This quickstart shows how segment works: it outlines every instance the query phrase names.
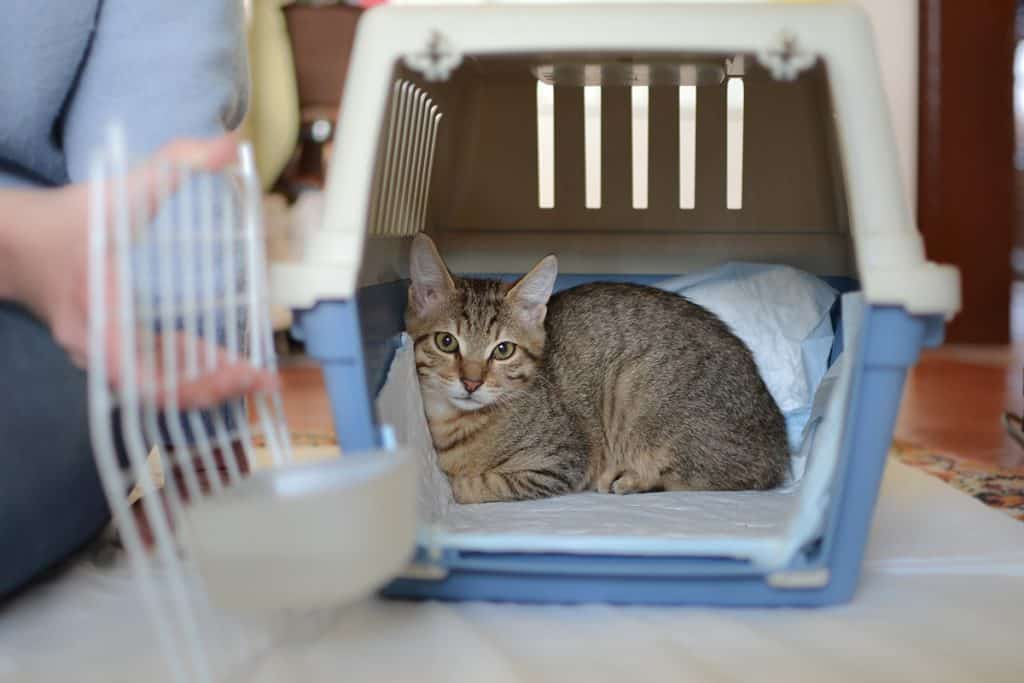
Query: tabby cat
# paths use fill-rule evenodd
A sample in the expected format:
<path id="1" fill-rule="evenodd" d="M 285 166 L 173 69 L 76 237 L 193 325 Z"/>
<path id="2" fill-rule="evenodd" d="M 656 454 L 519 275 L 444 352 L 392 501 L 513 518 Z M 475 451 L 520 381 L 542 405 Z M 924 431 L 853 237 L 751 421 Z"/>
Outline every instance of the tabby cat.
<path id="1" fill-rule="evenodd" d="M 557 273 L 556 257 L 548 255 L 516 283 L 452 277 L 428 236 L 416 236 L 410 254 L 410 289 L 405 325 L 415 341 L 415 358 L 426 415 L 440 466 L 450 480 L 456 502 L 469 503 L 531 499 L 587 490 L 623 494 L 662 490 L 706 489 L 731 490 L 771 488 L 781 483 L 789 457 L 784 418 L 764 383 L 748 348 L 714 314 L 676 294 L 640 285 L 600 283 L 582 285 L 551 295 Z"/>

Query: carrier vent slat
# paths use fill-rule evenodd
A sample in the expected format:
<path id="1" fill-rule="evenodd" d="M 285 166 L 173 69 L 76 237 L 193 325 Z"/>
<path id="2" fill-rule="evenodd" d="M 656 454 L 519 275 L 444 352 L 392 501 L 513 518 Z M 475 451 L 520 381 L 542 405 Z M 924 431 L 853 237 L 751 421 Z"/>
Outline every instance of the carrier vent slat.
<path id="1" fill-rule="evenodd" d="M 390 218 L 395 191 L 395 181 L 398 152 L 399 154 L 397 139 L 400 134 L 402 120 L 405 114 L 407 98 L 406 96 L 411 84 L 407 82 L 400 82 L 395 85 L 391 116 L 391 126 L 385 150 L 385 166 L 383 172 L 383 181 L 378 194 L 378 205 L 380 209 L 380 213 L 373 226 L 373 233 L 378 234 L 384 234 Z"/>
<path id="2" fill-rule="evenodd" d="M 420 191 L 416 222 L 416 229 L 421 231 L 425 229 L 429 192 L 433 175 L 437 134 L 443 114 L 442 115 L 434 105 L 431 110 L 430 125 L 427 154 L 425 168 L 423 175 L 423 186 Z"/>
<path id="3" fill-rule="evenodd" d="M 630 95 L 630 87 L 626 86 L 602 87 L 602 160 L 604 164 L 602 175 L 602 209 L 615 211 L 628 210 L 631 206 L 631 147 L 632 123 Z"/>
<path id="4" fill-rule="evenodd" d="M 554 153 L 556 168 L 554 178 L 556 207 L 585 207 L 585 170 L 584 166 L 585 152 L 585 142 L 581 124 L 584 120 L 583 86 L 558 86 L 554 89 Z M 607 115 L 606 93 L 602 93 L 602 126 Z M 607 204 L 607 196 L 602 192 L 602 206 Z M 605 149 L 602 149 L 602 158 L 606 159 Z M 602 139 L 608 137 L 602 133 Z"/>
<path id="5" fill-rule="evenodd" d="M 696 118 L 699 123 L 700 144 L 695 147 L 696 168 L 700 170 L 695 180 L 695 206 L 691 217 L 695 224 L 721 225 L 728 228 L 722 209 L 726 204 L 726 121 L 727 115 L 726 88 L 702 88 L 696 102 Z"/>
<path id="6" fill-rule="evenodd" d="M 426 120 L 426 111 L 424 105 L 427 98 L 426 93 L 419 92 L 415 98 L 408 128 L 406 132 L 404 148 L 405 155 L 403 160 L 401 180 L 402 195 L 398 215 L 398 219 L 394 222 L 393 229 L 394 234 L 406 234 L 409 230 L 409 222 L 411 218 L 411 206 L 413 199 L 414 171 L 418 160 L 419 144 L 422 136 L 421 132 Z"/>
<path id="7" fill-rule="evenodd" d="M 422 230 L 425 222 L 437 134 L 441 116 L 437 106 L 426 91 L 406 80 L 397 80 L 392 89 L 391 106 L 375 198 L 370 212 L 371 220 L 370 233 L 379 236 L 407 236 Z"/>
<path id="8" fill-rule="evenodd" d="M 393 235 L 399 233 L 402 208 L 407 200 L 405 172 L 406 166 L 409 162 L 409 148 L 411 144 L 411 131 L 414 125 L 418 97 L 419 93 L 417 88 L 411 87 L 405 93 L 404 111 L 399 123 L 399 127 L 396 139 L 397 157 L 394 181 L 395 185 L 386 221 L 383 227 L 386 234 Z"/>
<path id="9" fill-rule="evenodd" d="M 648 192 L 648 211 L 638 214 L 645 229 L 658 222 L 658 217 L 679 210 L 679 173 L 680 159 L 685 157 L 679 154 L 679 116 L 678 99 L 679 85 L 654 85 L 649 88 L 649 95 Z"/>
<path id="10" fill-rule="evenodd" d="M 414 138 L 412 150 L 412 158 L 407 170 L 408 184 L 408 199 L 403 208 L 403 217 L 401 223 L 403 234 L 414 232 L 419 228 L 415 224 L 416 210 L 418 206 L 423 157 L 425 153 L 425 147 L 429 133 L 429 125 L 430 109 L 425 106 L 420 106 L 414 132 Z M 425 92 L 422 97 L 425 102 L 426 96 Z"/>

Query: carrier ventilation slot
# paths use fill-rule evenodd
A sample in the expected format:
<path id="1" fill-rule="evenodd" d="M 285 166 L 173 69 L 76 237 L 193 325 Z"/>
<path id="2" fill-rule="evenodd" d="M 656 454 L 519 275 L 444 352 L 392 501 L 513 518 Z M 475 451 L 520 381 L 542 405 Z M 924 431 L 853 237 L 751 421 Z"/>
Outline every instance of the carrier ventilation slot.
<path id="1" fill-rule="evenodd" d="M 742 208 L 743 145 L 744 111 L 744 84 L 742 78 L 729 78 L 727 85 L 727 162 L 726 205 L 728 210 L 738 210 Z"/>
<path id="2" fill-rule="evenodd" d="M 648 209 L 648 192 L 649 88 L 642 85 L 631 87 L 631 139 L 632 161 L 632 208 L 637 209 Z"/>
<path id="3" fill-rule="evenodd" d="M 401 236 L 414 234 L 422 230 L 426 221 L 427 202 L 432 174 L 437 134 L 442 115 L 427 93 L 409 81 L 398 80 L 393 87 L 382 169 L 372 216 L 371 234 Z"/>
<path id="4" fill-rule="evenodd" d="M 695 209 L 696 181 L 696 138 L 697 90 L 696 86 L 680 86 L 678 92 L 679 122 L 679 209 L 686 210 Z"/>
<path id="5" fill-rule="evenodd" d="M 583 86 L 584 104 L 585 208 L 590 209 L 601 209 L 601 86 Z"/>
<path id="6" fill-rule="evenodd" d="M 555 202 L 554 183 L 554 168 L 555 164 L 554 147 L 554 97 L 553 86 L 538 80 L 536 95 L 537 117 L 538 169 L 538 207 L 542 209 L 549 209 L 554 208 Z"/>
<path id="7" fill-rule="evenodd" d="M 678 159 L 679 169 L 678 206 L 680 210 L 693 210 L 696 205 L 697 86 L 683 85 L 678 87 Z M 650 151 L 650 92 L 648 86 L 632 86 L 630 90 L 632 207 L 639 210 L 648 209 L 648 182 Z M 734 77 L 728 80 L 726 87 L 726 207 L 731 210 L 742 209 L 743 171 L 744 85 L 742 78 Z M 555 120 L 554 87 L 538 79 L 536 89 L 538 197 L 538 207 L 543 209 L 555 208 Z M 582 90 L 584 123 L 585 209 L 600 209 L 602 204 L 601 188 L 602 180 L 602 86 L 584 86 Z"/>

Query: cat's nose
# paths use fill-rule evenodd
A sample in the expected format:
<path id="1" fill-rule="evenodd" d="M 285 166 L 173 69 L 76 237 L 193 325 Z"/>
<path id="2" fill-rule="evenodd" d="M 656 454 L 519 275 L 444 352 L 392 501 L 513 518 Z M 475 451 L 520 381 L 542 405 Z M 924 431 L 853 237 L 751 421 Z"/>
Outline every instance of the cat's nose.
<path id="1" fill-rule="evenodd" d="M 471 394 L 476 390 L 483 384 L 482 380 L 473 380 L 465 378 L 461 378 L 461 381 L 466 390 Z"/>

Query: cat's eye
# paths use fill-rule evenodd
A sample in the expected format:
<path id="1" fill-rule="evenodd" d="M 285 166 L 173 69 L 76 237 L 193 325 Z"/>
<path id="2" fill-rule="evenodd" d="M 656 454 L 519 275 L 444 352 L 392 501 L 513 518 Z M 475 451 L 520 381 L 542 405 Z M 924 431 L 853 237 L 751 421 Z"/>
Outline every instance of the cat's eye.
<path id="1" fill-rule="evenodd" d="M 459 346 L 457 339 L 449 333 L 440 332 L 435 334 L 434 340 L 436 345 L 442 352 L 449 353 L 454 353 L 458 350 Z"/>
<path id="2" fill-rule="evenodd" d="M 509 342 L 500 342 L 494 349 L 492 352 L 492 357 L 496 360 L 508 360 L 515 352 L 517 347 L 516 344 Z"/>

